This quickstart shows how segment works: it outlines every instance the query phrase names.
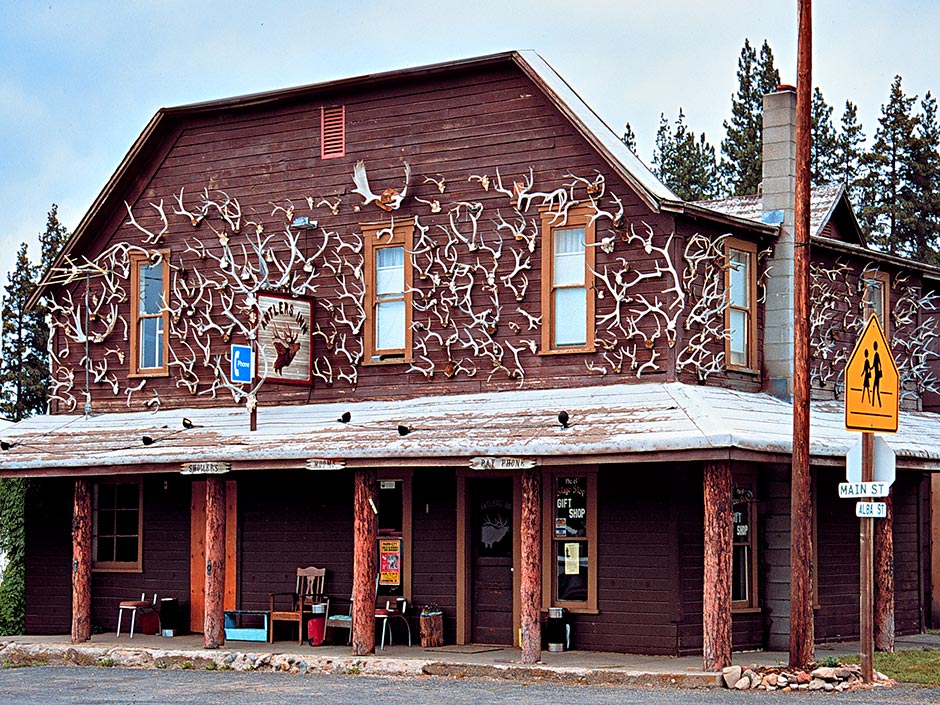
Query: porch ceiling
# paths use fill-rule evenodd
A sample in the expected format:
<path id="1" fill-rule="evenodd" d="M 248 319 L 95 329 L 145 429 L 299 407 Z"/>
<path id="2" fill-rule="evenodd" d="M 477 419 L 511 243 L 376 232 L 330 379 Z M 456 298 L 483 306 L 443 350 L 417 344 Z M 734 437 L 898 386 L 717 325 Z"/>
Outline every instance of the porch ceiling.
<path id="1" fill-rule="evenodd" d="M 258 408 L 258 431 L 249 431 L 249 417 L 243 407 L 114 413 L 91 416 L 37 416 L 15 424 L 0 422 L 0 440 L 12 446 L 0 453 L 0 475 L 65 475 L 77 472 L 144 471 L 193 461 L 229 461 L 234 469 L 254 467 L 303 467 L 306 459 L 342 459 L 354 464 L 397 464 L 410 461 L 450 463 L 475 456 L 506 456 L 536 458 L 547 464 L 575 457 L 586 462 L 660 458 L 691 452 L 700 457 L 728 457 L 730 452 L 789 455 L 792 440 L 790 404 L 768 395 L 675 383 L 654 383 L 427 397 L 407 400 L 345 402 Z M 885 437 L 898 455 L 898 465 L 940 471 L 940 414 L 902 412 L 899 433 Z M 811 451 L 815 462 L 838 463 L 859 435 L 844 430 L 842 404 L 816 401 L 813 405 Z M 557 418 L 562 409 L 570 415 L 569 427 L 563 428 Z M 351 415 L 349 423 L 338 421 L 345 411 Z M 401 424 L 411 431 L 402 436 L 397 429 Z M 184 430 L 183 419 L 189 419 L 194 427 Z M 144 446 L 143 435 L 154 441 Z"/>

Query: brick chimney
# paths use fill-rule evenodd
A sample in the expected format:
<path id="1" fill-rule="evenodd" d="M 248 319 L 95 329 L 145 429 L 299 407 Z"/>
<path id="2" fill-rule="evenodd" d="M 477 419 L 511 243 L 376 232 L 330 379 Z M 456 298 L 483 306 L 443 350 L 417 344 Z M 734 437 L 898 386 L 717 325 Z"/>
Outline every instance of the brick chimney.
<path id="1" fill-rule="evenodd" d="M 767 391 L 781 398 L 791 399 L 793 386 L 793 351 L 794 325 L 793 321 L 794 237 L 793 229 L 796 180 L 796 89 L 791 86 L 780 86 L 776 92 L 765 95 L 763 99 L 762 192 L 762 221 L 781 225 L 780 235 L 774 250 L 772 271 L 767 283 L 764 336 L 764 362 L 767 373 Z"/>

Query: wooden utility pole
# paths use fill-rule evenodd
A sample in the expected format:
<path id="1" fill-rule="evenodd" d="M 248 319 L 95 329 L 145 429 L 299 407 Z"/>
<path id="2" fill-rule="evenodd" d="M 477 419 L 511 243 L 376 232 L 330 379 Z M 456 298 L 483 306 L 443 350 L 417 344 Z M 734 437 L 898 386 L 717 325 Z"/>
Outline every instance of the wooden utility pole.
<path id="1" fill-rule="evenodd" d="M 226 484 L 222 475 L 209 475 L 206 479 L 206 520 L 205 543 L 206 566 L 205 589 L 204 644 L 207 649 L 219 648 L 224 642 L 225 551 L 226 517 Z"/>
<path id="2" fill-rule="evenodd" d="M 72 528 L 73 556 L 72 567 L 72 609 L 71 642 L 77 644 L 90 640 L 91 635 L 91 558 L 92 536 L 92 505 L 89 479 L 80 478 L 75 480 Z"/>
<path id="3" fill-rule="evenodd" d="M 704 469 L 704 560 L 703 583 L 703 671 L 717 671 L 731 665 L 732 642 L 731 625 L 732 618 L 731 581 L 733 530 L 732 504 L 732 477 L 730 463 L 726 461 L 706 462 Z"/>
<path id="4" fill-rule="evenodd" d="M 530 468 L 522 471 L 521 529 L 520 533 L 521 573 L 520 579 L 521 625 L 521 662 L 527 664 L 534 664 L 541 660 L 541 637 L 540 618 L 541 596 L 541 468 Z"/>
<path id="5" fill-rule="evenodd" d="M 354 518 L 352 634 L 353 655 L 360 656 L 375 652 L 375 620 L 377 557 L 376 553 L 377 525 L 377 510 L 375 502 L 377 481 L 375 469 L 357 468 L 354 472 Z"/>
<path id="6" fill-rule="evenodd" d="M 809 455 L 810 427 L 810 394 L 809 371 L 810 356 L 809 325 L 810 302 L 809 293 L 810 261 L 810 159 L 812 63 L 812 0 L 798 0 L 799 24 L 797 71 L 796 144 L 796 181 L 794 219 L 794 308 L 793 440 L 791 481 L 790 610 L 789 666 L 804 667 L 814 658 L 814 631 L 812 601 L 812 526 L 811 485 Z"/>

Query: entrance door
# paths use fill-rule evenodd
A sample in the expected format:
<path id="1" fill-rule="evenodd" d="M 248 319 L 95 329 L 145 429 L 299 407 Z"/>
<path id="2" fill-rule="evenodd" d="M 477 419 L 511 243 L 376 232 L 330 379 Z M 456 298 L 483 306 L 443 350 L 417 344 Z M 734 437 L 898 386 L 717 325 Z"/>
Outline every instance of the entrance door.
<path id="1" fill-rule="evenodd" d="M 472 643 L 512 645 L 514 641 L 512 632 L 513 622 L 513 483 L 511 478 L 478 478 L 467 481 L 470 491 L 471 595 L 471 639 Z"/>
<path id="2" fill-rule="evenodd" d="M 206 482 L 197 480 L 192 482 L 191 517 L 190 624 L 190 631 L 201 634 L 204 630 L 205 608 L 205 577 L 206 569 L 205 546 L 206 511 Z M 237 481 L 226 481 L 225 589 L 223 607 L 226 611 L 236 609 L 237 545 Z"/>

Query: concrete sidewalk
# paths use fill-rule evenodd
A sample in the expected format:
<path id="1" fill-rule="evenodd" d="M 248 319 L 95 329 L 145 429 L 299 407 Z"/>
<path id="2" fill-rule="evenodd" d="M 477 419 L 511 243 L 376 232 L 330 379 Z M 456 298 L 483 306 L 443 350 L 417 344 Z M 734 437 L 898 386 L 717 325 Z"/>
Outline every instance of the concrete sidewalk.
<path id="1" fill-rule="evenodd" d="M 229 641 L 220 649 L 206 650 L 201 635 L 166 637 L 138 635 L 131 639 L 111 633 L 95 635 L 88 643 L 72 646 L 68 636 L 23 636 L 0 638 L 0 664 L 63 664 L 155 668 L 192 668 L 216 670 L 260 670 L 302 673 L 363 674 L 386 676 L 425 675 L 485 677 L 574 684 L 616 684 L 671 685 L 681 687 L 720 687 L 721 674 L 703 671 L 701 656 L 665 657 L 574 650 L 560 653 L 543 651 L 541 664 L 521 665 L 519 649 L 476 645 L 429 648 L 394 645 L 365 657 L 352 656 L 348 646 L 311 646 L 288 642 L 264 643 Z M 743 666 L 786 666 L 788 653 L 764 651 L 733 654 L 733 663 Z M 817 645 L 817 659 L 858 653 L 859 645 L 857 641 Z M 920 635 L 897 638 L 897 649 L 940 648 L 940 636 Z"/>

